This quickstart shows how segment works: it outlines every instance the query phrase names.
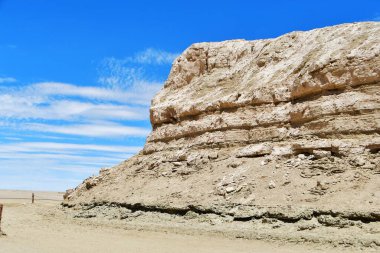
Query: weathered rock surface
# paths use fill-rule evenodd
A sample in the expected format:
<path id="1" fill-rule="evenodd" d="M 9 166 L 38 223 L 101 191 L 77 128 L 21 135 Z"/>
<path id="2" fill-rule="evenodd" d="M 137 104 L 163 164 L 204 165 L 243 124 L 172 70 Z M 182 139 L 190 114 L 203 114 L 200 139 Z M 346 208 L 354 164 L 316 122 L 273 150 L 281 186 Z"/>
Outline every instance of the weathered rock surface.
<path id="1" fill-rule="evenodd" d="M 157 212 L 181 215 L 191 212 L 231 217 L 231 222 L 270 219 L 294 224 L 298 231 L 306 231 L 323 227 L 339 227 L 356 226 L 368 239 L 380 235 L 380 23 L 368 22 L 342 25 L 304 32 L 293 32 L 278 38 L 252 41 L 236 40 L 217 43 L 195 43 L 174 61 L 170 75 L 163 88 L 152 101 L 150 116 L 153 129 L 143 149 L 138 155 L 111 169 L 101 171 L 100 175 L 87 179 L 66 197 L 64 205 L 77 208 L 116 205 L 135 211 Z M 370 240 L 369 245 L 380 245 L 379 239 Z"/>

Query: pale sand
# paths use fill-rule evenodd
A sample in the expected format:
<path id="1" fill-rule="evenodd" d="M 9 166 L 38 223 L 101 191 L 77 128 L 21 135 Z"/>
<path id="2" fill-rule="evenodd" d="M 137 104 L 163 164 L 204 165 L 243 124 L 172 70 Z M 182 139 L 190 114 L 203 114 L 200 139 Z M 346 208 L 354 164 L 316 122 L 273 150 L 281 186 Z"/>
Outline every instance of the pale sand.
<path id="1" fill-rule="evenodd" d="M 0 201 L 4 206 L 2 229 L 8 236 L 0 237 L 0 253 L 53 253 L 68 252 L 73 253 L 78 252 L 85 253 L 108 252 L 113 253 L 124 252 L 175 253 L 193 253 L 232 252 L 236 253 L 243 252 L 316 252 L 338 252 L 337 249 L 324 249 L 323 246 L 286 244 L 280 245 L 270 242 L 239 239 L 228 239 L 221 236 L 211 235 L 189 235 L 178 233 L 164 232 L 154 232 L 143 230 L 129 230 L 125 228 L 97 225 L 82 219 L 73 219 L 63 215 L 59 207 L 59 201 L 37 201 L 32 205 L 29 200 L 14 200 L 4 199 L 5 197 L 26 198 L 31 197 L 31 192 L 11 191 L 0 191 Z M 36 192 L 36 197 L 42 197 L 59 200 L 62 195 L 58 193 Z"/>

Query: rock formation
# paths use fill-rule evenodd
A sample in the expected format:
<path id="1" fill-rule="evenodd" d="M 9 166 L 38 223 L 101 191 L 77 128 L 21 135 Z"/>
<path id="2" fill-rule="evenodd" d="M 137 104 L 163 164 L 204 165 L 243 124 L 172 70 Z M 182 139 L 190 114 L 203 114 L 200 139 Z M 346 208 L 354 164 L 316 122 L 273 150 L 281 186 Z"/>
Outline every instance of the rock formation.
<path id="1" fill-rule="evenodd" d="M 86 180 L 67 196 L 63 205 L 78 209 L 117 205 L 134 211 L 157 212 L 184 215 L 189 212 L 200 214 L 212 214 L 231 218 L 230 222 L 269 219 L 292 224 L 300 230 L 310 230 L 316 227 L 354 227 L 361 230 L 366 241 L 379 246 L 380 242 L 376 237 L 380 230 L 380 23 L 367 22 L 342 25 L 304 32 L 293 32 L 277 38 L 251 41 L 237 40 L 214 43 L 198 43 L 191 46 L 176 59 L 164 87 L 153 99 L 150 112 L 150 118 L 153 129 L 141 153 L 113 168 L 101 170 L 99 175 Z"/>

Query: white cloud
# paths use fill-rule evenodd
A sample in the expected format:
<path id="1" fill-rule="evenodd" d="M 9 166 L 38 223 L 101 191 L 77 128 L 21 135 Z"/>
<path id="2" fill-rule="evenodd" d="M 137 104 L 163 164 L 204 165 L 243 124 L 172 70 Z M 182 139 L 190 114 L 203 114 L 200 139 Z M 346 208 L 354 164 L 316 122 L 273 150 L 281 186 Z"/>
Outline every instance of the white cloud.
<path id="1" fill-rule="evenodd" d="M 0 84 L 3 83 L 10 83 L 17 82 L 17 80 L 15 78 L 11 77 L 0 77 Z"/>
<path id="2" fill-rule="evenodd" d="M 4 144 L 0 144 L 0 152 L 49 152 L 47 153 L 57 152 L 61 153 L 66 152 L 70 152 L 77 153 L 79 150 L 80 152 L 87 151 L 100 151 L 116 153 L 136 153 L 142 149 L 138 146 L 126 146 L 104 145 L 83 144 L 71 143 L 49 142 L 16 142 L 18 143 Z"/>
<path id="3" fill-rule="evenodd" d="M 105 58 L 102 62 L 101 68 L 99 69 L 100 73 L 99 82 L 113 88 L 119 89 L 121 88 L 133 86 L 135 83 L 139 83 L 143 78 L 143 72 L 142 68 L 138 68 L 135 66 L 126 66 L 129 60 L 125 59 L 119 59 L 112 57 L 108 57 L 110 58 Z"/>
<path id="4" fill-rule="evenodd" d="M 16 95 L 0 95 L 0 101 L 2 101 L 2 105 L 0 108 L 0 117 L 27 119 L 25 118 L 34 119 L 68 120 L 77 120 L 84 119 L 95 120 L 99 119 L 136 120 L 144 120 L 148 119 L 148 110 L 146 107 L 138 106 L 117 105 L 109 103 L 98 103 L 98 104 L 87 102 L 83 102 L 71 100 L 59 100 L 33 101 L 30 99 L 23 97 L 19 97 Z"/>
<path id="5" fill-rule="evenodd" d="M 113 120 L 149 120 L 149 107 L 150 101 L 153 96 L 161 87 L 161 83 L 153 83 L 155 84 L 141 82 L 126 90 L 117 88 L 114 89 L 101 87 L 79 86 L 70 84 L 51 82 L 46 82 L 25 86 L 20 89 L 2 87 L 0 91 L 0 99 L 1 103 L 0 110 L 0 126 L 6 124 L 5 119 L 35 119 L 76 121 Z"/>
<path id="6" fill-rule="evenodd" d="M 137 87 L 141 88 L 141 86 L 145 87 L 151 87 L 160 82 L 154 81 L 147 81 L 151 79 L 144 77 L 144 69 L 146 69 L 148 65 L 152 66 L 165 65 L 171 64 L 180 54 L 152 48 L 149 48 L 145 50 L 137 53 L 133 56 L 120 59 L 113 57 L 105 58 L 102 63 L 102 65 L 99 69 L 100 73 L 99 82 L 113 88 L 128 87 L 132 87 L 137 85 Z"/>
<path id="7" fill-rule="evenodd" d="M 149 105 L 151 100 L 153 96 L 160 88 L 162 84 L 158 82 L 148 82 L 140 80 L 135 80 L 132 85 L 129 86 L 127 90 L 119 86 L 111 88 L 78 86 L 70 84 L 53 82 L 38 83 L 33 85 L 29 87 L 30 89 L 38 92 L 42 95 L 59 96 L 75 96 L 84 98 L 127 103 L 131 104 L 142 105 Z M 103 83 L 109 82 L 104 78 Z"/>
<path id="8" fill-rule="evenodd" d="M 99 123 L 88 124 L 68 125 L 64 126 L 60 125 L 54 125 L 35 123 L 27 123 L 23 125 L 25 129 L 42 132 L 47 132 L 61 134 L 74 135 L 96 137 L 125 137 L 129 136 L 138 137 L 144 137 L 148 135 L 150 131 L 150 129 L 143 128 L 139 127 L 134 127 L 126 126 L 114 123 L 101 124 Z"/>
<path id="9" fill-rule="evenodd" d="M 4 153 L 0 152 L 0 158 L 4 164 L 0 165 L 4 167 L 5 161 L 8 159 L 15 162 L 24 161 L 28 161 L 28 166 L 30 170 L 35 170 L 40 168 L 34 168 L 29 166 L 31 162 L 38 161 L 48 161 L 50 160 L 56 162 L 57 164 L 53 166 L 56 167 L 58 163 L 59 161 L 60 167 L 69 167 L 66 169 L 70 169 L 70 166 L 81 164 L 91 165 L 91 167 L 95 169 L 99 169 L 100 167 L 114 165 L 127 158 L 126 154 L 122 157 L 108 157 L 105 155 L 94 157 L 93 156 L 61 154 L 31 153 L 13 153 L 11 158 L 8 153 Z M 70 161 L 69 165 L 63 166 L 65 161 Z M 48 167 L 48 169 L 53 169 L 53 167 Z"/>
<path id="10" fill-rule="evenodd" d="M 129 59 L 133 62 L 135 62 L 141 64 L 155 64 L 159 65 L 166 64 L 172 64 L 172 63 L 179 55 L 178 53 L 174 53 L 156 49 L 152 48 L 149 48 L 144 51 L 138 53 L 132 58 Z"/>

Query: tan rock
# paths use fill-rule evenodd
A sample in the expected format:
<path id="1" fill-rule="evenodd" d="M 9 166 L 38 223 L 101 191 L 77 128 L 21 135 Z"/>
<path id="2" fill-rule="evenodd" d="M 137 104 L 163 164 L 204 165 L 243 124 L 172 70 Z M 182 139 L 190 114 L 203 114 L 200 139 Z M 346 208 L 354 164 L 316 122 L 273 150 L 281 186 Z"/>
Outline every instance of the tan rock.
<path id="1" fill-rule="evenodd" d="M 253 157 L 260 156 L 268 154 L 270 154 L 272 150 L 272 145 L 269 143 L 262 143 L 258 144 L 255 144 L 247 146 L 239 150 L 237 154 L 236 153 L 236 157 L 240 158 L 241 157 Z"/>
<path id="2" fill-rule="evenodd" d="M 191 46 L 176 59 L 163 89 L 154 97 L 150 111 L 150 118 L 153 130 L 149 136 L 142 152 L 119 165 L 83 182 L 65 200 L 63 204 L 79 208 L 83 205 L 116 203 L 144 210 L 179 211 L 199 209 L 199 213 L 210 212 L 221 215 L 231 215 L 238 219 L 259 219 L 268 214 L 275 219 L 294 222 L 312 219 L 319 224 L 311 227 L 328 226 L 333 214 L 346 222 L 350 220 L 370 222 L 375 228 L 379 223 L 380 197 L 372 194 L 380 191 L 379 173 L 380 127 L 380 23 L 375 22 L 347 24 L 304 32 L 295 32 L 273 39 L 251 41 L 237 40 L 212 43 L 198 43 Z M 241 210 L 228 213 L 238 205 Z"/>

